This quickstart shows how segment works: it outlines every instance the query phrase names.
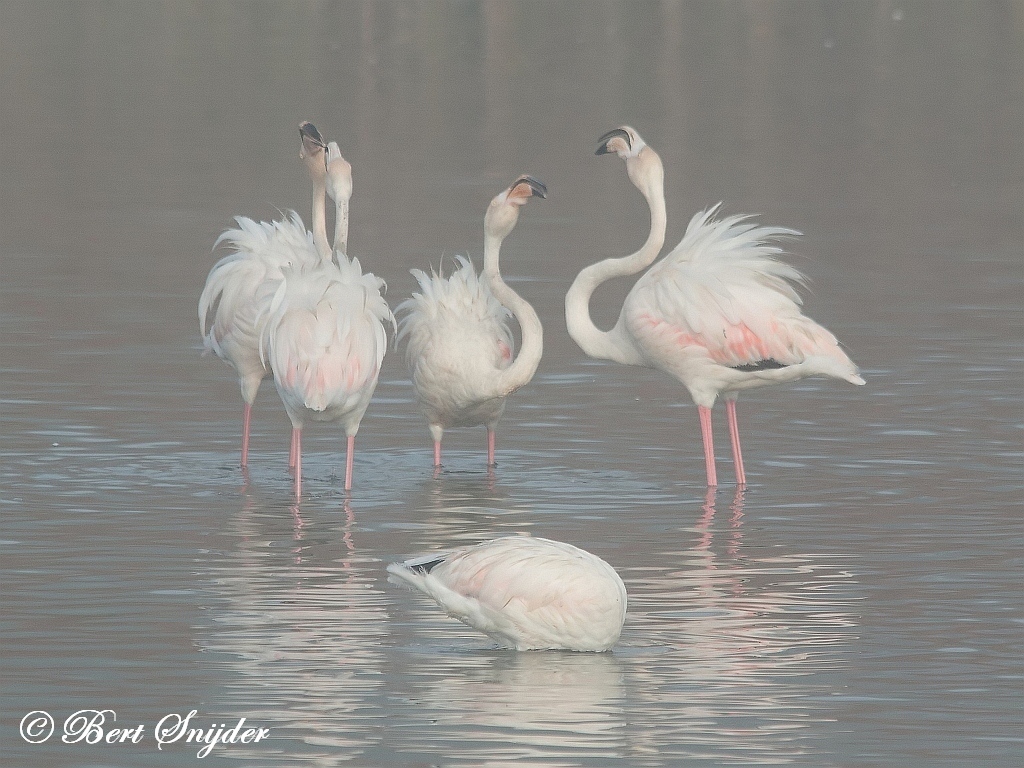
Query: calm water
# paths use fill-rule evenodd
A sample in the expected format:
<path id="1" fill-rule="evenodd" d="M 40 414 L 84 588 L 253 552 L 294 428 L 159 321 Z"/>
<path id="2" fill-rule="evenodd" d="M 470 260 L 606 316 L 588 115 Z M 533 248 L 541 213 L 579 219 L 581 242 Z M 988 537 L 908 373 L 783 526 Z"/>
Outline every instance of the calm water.
<path id="1" fill-rule="evenodd" d="M 163 716 L 196 710 L 193 726 L 245 723 L 271 730 L 262 742 L 215 747 L 213 757 L 235 765 L 351 766 L 1020 765 L 1024 741 L 1021 309 L 1024 255 L 1024 3 L 542 3 L 0 4 L 0 285 L 2 672 L 0 751 L 9 766 L 181 766 L 196 760 L 196 745 L 156 745 L 152 731 Z M 498 434 L 498 469 L 483 468 L 484 430 L 449 433 L 445 472 L 433 477 L 428 436 L 398 354 L 391 352 L 358 439 L 354 493 L 342 492 L 340 435 L 308 429 L 303 503 L 295 507 L 285 463 L 289 425 L 272 386 L 265 383 L 254 412 L 253 458 L 247 476 L 236 467 L 241 405 L 233 373 L 218 360 L 200 357 L 195 309 L 217 236 L 237 213 L 267 220 L 292 207 L 307 215 L 309 193 L 295 134 L 305 118 L 339 141 L 355 172 L 351 247 L 388 285 L 392 306 L 413 290 L 408 271 L 461 251 L 480 259 L 482 214 L 488 199 L 525 171 L 548 183 L 550 199 L 531 203 L 503 252 L 503 270 L 545 321 L 545 358 L 534 381 L 511 400 Z M 585 263 L 634 250 L 646 234 L 646 211 L 617 159 L 592 156 L 600 134 L 628 121 L 665 159 L 672 245 L 694 212 L 714 203 L 804 231 L 791 260 L 811 277 L 806 310 L 842 338 L 869 381 L 864 389 L 818 380 L 747 394 L 739 402 L 750 486 L 735 494 L 722 413 L 716 412 L 722 489 L 706 496 L 696 409 L 666 375 L 586 360 L 564 332 L 561 297 Z M 384 565 L 406 555 L 519 531 L 569 541 L 603 556 L 623 575 L 631 600 L 621 642 L 611 654 L 509 653 L 386 580 Z M 113 709 L 120 727 L 144 726 L 139 744 L 61 744 L 62 721 L 78 709 Z M 43 745 L 26 744 L 17 727 L 30 710 L 52 712 L 59 731 Z M 599 290 L 594 315 L 610 325 L 630 282 Z"/>

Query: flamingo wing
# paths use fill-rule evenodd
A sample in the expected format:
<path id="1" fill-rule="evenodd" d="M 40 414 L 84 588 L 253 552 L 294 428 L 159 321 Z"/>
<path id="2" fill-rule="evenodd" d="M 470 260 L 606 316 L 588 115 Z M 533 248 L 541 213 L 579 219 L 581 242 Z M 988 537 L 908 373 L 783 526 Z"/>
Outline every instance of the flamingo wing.
<path id="1" fill-rule="evenodd" d="M 259 329 L 257 325 L 265 283 L 281 277 L 281 268 L 289 264 L 308 263 L 313 256 L 311 235 L 306 231 L 298 214 L 292 211 L 286 221 L 258 222 L 246 217 L 236 217 L 237 228 L 225 231 L 218 237 L 215 246 L 227 242 L 233 251 L 220 259 L 211 270 L 199 302 L 199 321 L 205 347 L 226 360 L 231 353 L 222 346 L 225 342 L 258 350 Z"/>
<path id="2" fill-rule="evenodd" d="M 495 298 L 486 284 L 477 274 L 471 262 L 463 256 L 456 256 L 459 268 L 446 278 L 441 270 L 428 274 L 420 270 L 410 270 L 421 289 L 399 305 L 396 310 L 400 317 L 397 342 L 406 342 L 407 363 L 412 370 L 438 347 L 466 347 L 468 340 L 464 336 L 482 337 L 491 351 L 474 349 L 476 357 L 483 351 L 489 363 L 500 369 L 507 368 L 513 356 L 514 343 L 509 324 L 511 313 Z"/>
<path id="3" fill-rule="evenodd" d="M 475 424 L 491 424 L 500 417 L 505 402 L 495 396 L 499 373 L 511 365 L 514 343 L 509 324 L 510 313 L 493 295 L 486 282 L 479 277 L 468 259 L 460 256 L 458 269 L 446 277 L 439 272 L 412 271 L 421 289 L 397 308 L 401 318 L 398 338 L 406 343 L 405 357 L 420 405 L 430 423 L 448 426 L 469 426 Z"/>
<path id="4" fill-rule="evenodd" d="M 745 371 L 794 365 L 813 355 L 843 355 L 833 334 L 801 313 L 801 298 L 794 287 L 805 282 L 801 272 L 776 258 L 783 250 L 773 243 L 781 238 L 800 234 L 792 229 L 756 226 L 743 216 L 713 219 L 717 206 L 694 216 L 680 244 L 637 282 L 623 309 L 630 333 L 636 338 L 702 354 L 717 364 Z"/>
<path id="5" fill-rule="evenodd" d="M 286 269 L 269 305 L 263 348 L 282 396 L 293 409 L 304 408 L 319 412 L 329 410 L 349 411 L 367 403 L 378 376 L 387 345 L 387 333 L 383 323 L 392 319 L 390 310 L 380 294 L 381 281 L 371 275 L 364 275 L 358 265 L 347 262 L 344 269 L 332 264 L 323 264 L 311 269 Z"/>

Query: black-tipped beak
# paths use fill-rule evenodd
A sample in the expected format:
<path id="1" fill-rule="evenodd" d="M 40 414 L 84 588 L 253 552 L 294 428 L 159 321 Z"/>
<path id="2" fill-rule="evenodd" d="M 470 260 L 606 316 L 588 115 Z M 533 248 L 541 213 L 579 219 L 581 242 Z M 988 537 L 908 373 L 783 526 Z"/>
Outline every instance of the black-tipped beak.
<path id="1" fill-rule="evenodd" d="M 308 143 L 313 146 L 318 147 L 322 149 L 326 149 L 326 144 L 323 138 L 319 132 L 311 122 L 305 121 L 299 126 L 300 136 L 304 145 Z"/>
<path id="2" fill-rule="evenodd" d="M 527 184 L 530 188 L 533 196 L 537 196 L 545 200 L 547 196 L 547 188 L 542 182 L 528 175 L 524 175 L 517 180 L 512 186 L 514 187 L 522 183 Z"/>
<path id="3" fill-rule="evenodd" d="M 628 132 L 621 128 L 617 128 L 610 131 L 603 135 L 599 140 L 599 146 L 595 152 L 595 155 L 600 155 L 607 154 L 611 152 L 608 147 L 608 142 L 613 138 L 617 136 L 622 137 L 631 150 L 632 144 L 631 138 Z"/>

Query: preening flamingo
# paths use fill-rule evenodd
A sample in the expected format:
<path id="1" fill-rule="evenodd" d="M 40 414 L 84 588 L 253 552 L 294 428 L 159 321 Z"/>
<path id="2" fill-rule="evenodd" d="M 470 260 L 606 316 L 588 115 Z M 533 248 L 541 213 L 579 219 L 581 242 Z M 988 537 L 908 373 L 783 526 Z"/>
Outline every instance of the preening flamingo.
<path id="1" fill-rule="evenodd" d="M 241 467 L 247 466 L 252 406 L 262 379 L 270 373 L 261 357 L 259 345 L 262 286 L 268 281 L 280 278 L 280 268 L 288 263 L 316 262 L 319 254 L 329 254 L 325 223 L 325 143 L 313 125 L 307 122 L 300 126 L 301 158 L 307 166 L 314 184 L 312 213 L 314 246 L 299 216 L 293 212 L 284 221 L 256 222 L 246 217 L 236 217 L 237 228 L 225 231 L 218 237 L 215 246 L 227 241 L 233 252 L 219 260 L 210 271 L 198 305 L 200 328 L 205 349 L 215 354 L 234 368 L 238 376 L 243 400 Z"/>
<path id="2" fill-rule="evenodd" d="M 624 584 L 613 568 L 601 558 L 569 544 L 526 536 L 508 536 L 450 552 L 428 554 L 386 567 L 393 583 L 407 585 L 429 595 L 450 616 L 486 634 L 503 646 L 519 650 L 563 649 L 578 651 L 607 651 L 619 638 L 626 612 L 627 596 Z"/>
<path id="3" fill-rule="evenodd" d="M 387 344 L 386 322 L 394 324 L 393 316 L 382 294 L 383 281 L 370 273 L 364 273 L 358 259 L 348 257 L 344 251 L 347 228 L 347 208 L 352 189 L 350 165 L 340 155 L 336 143 L 329 144 L 326 159 L 327 189 L 336 195 L 337 217 L 346 216 L 346 225 L 340 230 L 336 223 L 334 260 L 328 254 L 313 264 L 306 262 L 285 266 L 268 302 L 261 338 L 262 357 L 273 371 L 275 383 L 293 426 L 290 456 L 294 458 L 296 500 L 301 499 L 301 433 L 306 420 L 341 424 L 347 436 L 345 490 L 351 489 L 355 435 L 375 389 Z"/>
<path id="4" fill-rule="evenodd" d="M 411 270 L 421 289 L 397 308 L 400 319 L 398 341 L 406 340 L 406 359 L 421 409 L 426 416 L 434 444 L 434 465 L 440 467 L 442 435 L 447 428 L 486 425 L 488 439 L 487 464 L 494 465 L 494 430 L 502 414 L 507 397 L 532 379 L 542 357 L 543 333 L 540 320 L 530 304 L 504 282 L 499 269 L 500 246 L 517 222 L 520 208 L 533 196 L 546 197 L 547 189 L 540 181 L 523 175 L 490 202 L 485 215 L 484 269 L 479 278 L 469 260 L 459 256 L 459 268 L 446 278 L 442 272 L 427 274 L 420 270 Z M 513 361 L 513 338 L 508 323 L 510 313 L 516 317 L 522 332 L 522 348 Z"/>
<path id="5" fill-rule="evenodd" d="M 746 484 L 734 403 L 740 390 L 822 374 L 860 385 L 865 383 L 833 334 L 800 312 L 801 299 L 792 285 L 804 282 L 800 272 L 775 258 L 781 251 L 772 241 L 800 234 L 787 228 L 755 226 L 744 215 L 715 220 L 718 205 L 693 217 L 680 244 L 636 281 L 624 302 L 618 320 L 610 331 L 599 330 L 589 315 L 589 300 L 597 286 L 612 277 L 633 275 L 651 265 L 665 241 L 666 219 L 663 168 L 660 157 L 629 125 L 601 136 L 596 154 L 615 153 L 625 160 L 628 177 L 649 202 L 651 229 L 645 244 L 631 256 L 606 259 L 582 269 L 566 295 L 566 319 L 569 335 L 590 356 L 626 364 L 657 368 L 673 376 L 687 388 L 699 411 L 708 486 L 717 486 L 710 410 L 720 394 L 725 399 L 737 481 Z"/>

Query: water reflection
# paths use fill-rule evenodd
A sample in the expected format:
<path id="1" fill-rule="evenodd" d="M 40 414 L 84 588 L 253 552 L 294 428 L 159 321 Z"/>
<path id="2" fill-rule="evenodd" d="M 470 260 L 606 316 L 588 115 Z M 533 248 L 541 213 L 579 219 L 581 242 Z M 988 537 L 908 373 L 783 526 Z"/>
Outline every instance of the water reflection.
<path id="1" fill-rule="evenodd" d="M 820 718 L 811 701 L 832 692 L 820 673 L 839 663 L 854 635 L 856 620 L 851 596 L 851 574 L 837 567 L 834 560 L 792 553 L 752 558 L 743 548 L 744 489 L 736 490 L 723 518 L 716 523 L 716 491 L 709 490 L 693 525 L 693 545 L 689 549 L 659 553 L 658 564 L 639 578 L 629 578 L 630 613 L 621 654 L 628 663 L 628 688 L 635 693 L 637 709 L 649 715 L 637 733 L 639 744 L 653 744 L 661 758 L 696 758 L 709 753 L 728 757 L 729 762 L 760 764 L 788 762 L 817 749 L 811 741 Z"/>
<path id="2" fill-rule="evenodd" d="M 622 664 L 611 654 L 556 652 L 520 653 L 494 651 L 463 656 L 431 656 L 429 672 L 418 675 L 408 694 L 419 714 L 414 719 L 429 719 L 431 727 L 398 736 L 397 750 L 458 756 L 458 762 L 479 765 L 551 765 L 567 759 L 614 758 L 624 753 L 627 715 L 624 705 Z"/>
<path id="3" fill-rule="evenodd" d="M 746 490 L 744 486 L 738 486 L 735 490 L 729 509 L 731 513 L 728 525 L 730 532 L 726 549 L 726 554 L 731 557 L 735 557 L 738 553 L 742 537 L 742 529 L 743 507 Z M 714 538 L 713 524 L 716 512 L 715 505 L 718 488 L 712 487 L 707 489 L 702 507 L 702 514 L 696 526 L 701 535 L 695 547 L 697 551 L 708 552 Z M 711 569 L 716 568 L 712 559 L 707 566 Z"/>
<path id="4" fill-rule="evenodd" d="M 384 715 L 375 704 L 383 689 L 383 646 L 389 631 L 384 597 L 378 589 L 379 562 L 357 543 L 355 511 L 347 498 L 341 505 L 341 518 L 327 527 L 316 518 L 325 514 L 323 509 L 306 510 L 294 503 L 283 517 L 280 510 L 263 508 L 257 494 L 249 492 L 231 525 L 236 544 L 210 572 L 208 591 L 212 597 L 208 621 L 197 629 L 196 641 L 200 648 L 221 658 L 225 682 L 212 708 L 273 724 L 275 732 L 292 738 L 289 754 L 309 758 L 319 754 L 330 765 L 343 754 L 349 758 L 376 741 L 375 722 Z M 266 747 L 232 749 L 232 757 L 265 760 Z"/>

